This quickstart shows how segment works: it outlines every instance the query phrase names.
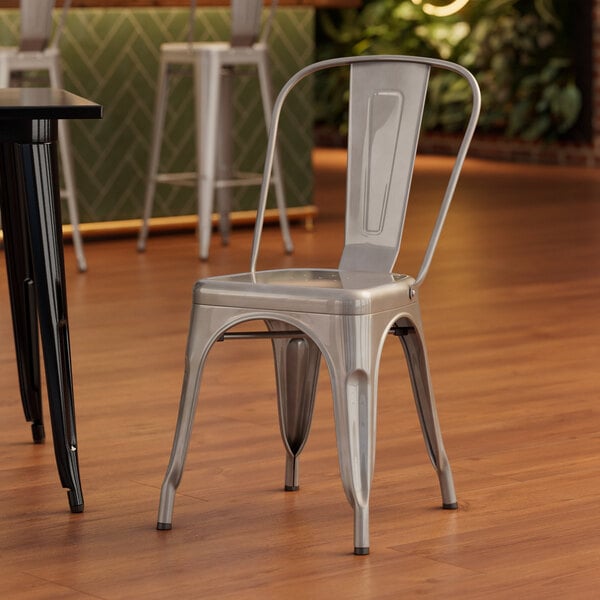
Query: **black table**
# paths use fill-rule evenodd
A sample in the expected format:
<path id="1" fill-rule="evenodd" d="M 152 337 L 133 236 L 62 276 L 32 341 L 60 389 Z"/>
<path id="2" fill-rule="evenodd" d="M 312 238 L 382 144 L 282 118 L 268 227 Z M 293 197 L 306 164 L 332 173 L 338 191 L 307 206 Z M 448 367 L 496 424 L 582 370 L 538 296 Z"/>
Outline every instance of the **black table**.
<path id="1" fill-rule="evenodd" d="M 0 205 L 21 397 L 26 419 L 31 422 L 34 442 L 42 442 L 45 436 L 42 416 L 38 327 L 39 321 L 55 453 L 61 484 L 67 490 L 71 512 L 83 512 L 84 503 L 79 474 L 75 421 L 63 249 L 57 153 L 58 119 L 93 119 L 102 117 L 102 107 L 61 90 L 36 88 L 0 89 Z"/>

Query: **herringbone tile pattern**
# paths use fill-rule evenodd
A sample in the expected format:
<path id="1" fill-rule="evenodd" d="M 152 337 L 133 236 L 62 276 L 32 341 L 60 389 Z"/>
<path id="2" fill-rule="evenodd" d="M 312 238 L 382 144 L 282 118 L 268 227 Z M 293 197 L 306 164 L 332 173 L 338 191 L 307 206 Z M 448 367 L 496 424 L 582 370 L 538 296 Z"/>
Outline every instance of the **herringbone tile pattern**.
<path id="1" fill-rule="evenodd" d="M 141 214 L 153 118 L 153 112 L 160 43 L 187 39 L 188 13 L 185 9 L 74 9 L 69 14 L 61 45 L 66 89 L 103 104 L 105 111 L 103 121 L 73 122 L 71 128 L 75 157 L 80 217 L 83 222 L 138 218 Z M 310 162 L 312 108 L 309 88 L 303 97 L 292 100 L 291 108 L 295 114 L 286 114 L 282 120 L 283 135 L 280 149 L 285 167 L 286 187 L 289 205 L 303 205 L 311 202 L 312 176 Z M 313 9 L 281 9 L 277 15 L 270 38 L 273 88 L 275 93 L 292 73 L 312 61 L 314 52 L 313 27 Z M 266 140 L 258 91 L 253 78 L 241 77 L 236 84 L 234 99 L 235 112 L 234 161 L 237 170 L 262 172 L 263 152 Z M 190 78 L 182 74 L 172 86 L 160 170 L 192 171 L 194 162 L 194 120 Z M 196 213 L 193 189 L 159 185 L 154 215 L 178 215 Z M 199 10 L 194 39 L 207 41 L 228 39 L 228 10 L 216 8 Z M 18 31 L 17 11 L 1 11 L 0 16 L 0 45 L 14 45 Z M 250 208 L 256 200 L 258 190 L 236 191 L 234 208 Z"/>

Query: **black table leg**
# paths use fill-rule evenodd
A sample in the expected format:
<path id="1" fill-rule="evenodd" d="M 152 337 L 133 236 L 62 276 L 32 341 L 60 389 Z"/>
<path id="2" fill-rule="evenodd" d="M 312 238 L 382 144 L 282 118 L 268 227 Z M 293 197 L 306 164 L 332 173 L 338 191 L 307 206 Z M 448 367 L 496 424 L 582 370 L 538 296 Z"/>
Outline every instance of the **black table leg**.
<path id="1" fill-rule="evenodd" d="M 0 209 L 2 213 L 4 236 L 4 245 L 10 296 L 14 337 L 22 402 L 26 420 L 32 423 L 33 442 L 41 443 L 45 437 L 42 412 L 38 332 L 37 307 L 29 233 L 25 208 L 23 202 L 12 202 L 11 200 L 18 197 L 17 185 L 14 179 L 15 163 L 11 144 L 3 144 L 0 153 L 0 180 L 2 184 L 0 191 Z"/>
<path id="2" fill-rule="evenodd" d="M 0 209 L 2 213 L 10 296 L 21 393 L 26 419 L 33 421 L 34 441 L 43 441 L 44 435 L 40 395 L 40 370 L 38 336 L 38 321 L 41 337 L 55 454 L 61 483 L 67 489 L 71 512 L 83 512 L 84 504 L 79 475 L 63 250 L 57 152 L 58 121 L 62 119 L 94 119 L 102 117 L 102 106 L 61 90 L 47 88 L 0 89 Z"/>
<path id="3" fill-rule="evenodd" d="M 28 259 L 13 269 L 9 281 L 13 306 L 26 298 L 23 308 L 13 308 L 13 316 L 19 324 L 15 326 L 17 352 L 21 353 L 19 360 L 25 360 L 25 354 L 35 362 L 34 352 L 37 348 L 37 328 L 34 324 L 36 300 L 40 327 L 55 454 L 61 483 L 67 490 L 71 512 L 83 512 L 84 504 L 79 475 L 75 421 L 63 252 L 57 154 L 55 139 L 56 121 L 39 121 L 34 130 L 48 132 L 39 142 L 3 144 L 3 166 L 14 165 L 13 185 L 7 188 L 3 185 L 9 178 L 3 177 L 2 197 L 11 192 L 16 196 L 3 199 L 2 211 L 9 204 L 20 206 L 3 225 L 8 239 L 12 241 L 14 254 L 22 253 Z M 23 400 L 29 410 L 33 402 Z M 7 260 L 16 258 L 7 254 Z"/>
<path id="4" fill-rule="evenodd" d="M 16 144 L 17 170 L 23 173 L 24 197 L 27 209 L 38 304 L 38 311 L 50 408 L 50 412 L 57 466 L 63 487 L 67 488 L 71 512 L 83 512 L 84 504 L 79 475 L 75 421 L 65 278 L 63 253 L 59 180 L 56 142 Z"/>

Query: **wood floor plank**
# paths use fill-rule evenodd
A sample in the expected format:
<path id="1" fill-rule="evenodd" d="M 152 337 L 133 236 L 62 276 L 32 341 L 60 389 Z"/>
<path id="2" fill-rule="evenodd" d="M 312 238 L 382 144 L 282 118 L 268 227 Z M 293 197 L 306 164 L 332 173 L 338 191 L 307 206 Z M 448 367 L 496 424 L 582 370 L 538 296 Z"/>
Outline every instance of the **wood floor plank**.
<path id="1" fill-rule="evenodd" d="M 518 165 L 469 160 L 430 274 L 421 292 L 423 318 L 442 429 L 455 477 L 460 510 L 442 511 L 437 480 L 426 455 L 400 345 L 394 338 L 386 342 L 380 375 L 377 458 L 371 509 L 372 555 L 352 556 L 352 515 L 339 480 L 329 378 L 323 364 L 312 430 L 302 459 L 300 492 L 283 493 L 283 450 L 278 429 L 272 357 L 269 342 L 229 342 L 213 347 L 205 372 L 188 461 L 176 502 L 172 532 L 155 531 L 159 490 L 170 451 L 179 398 L 193 282 L 201 276 L 247 270 L 251 238 L 249 229 L 234 229 L 228 248 L 213 239 L 210 262 L 197 261 L 195 236 L 188 234 L 151 236 L 146 254 L 138 254 L 131 238 L 86 243 L 89 273 L 77 275 L 72 247 L 66 247 L 69 305 L 80 461 L 86 505 L 83 515 L 70 515 L 56 472 L 51 442 L 34 447 L 21 413 L 5 273 L 0 274 L 0 336 L 1 421 L 0 452 L 0 597 L 33 600 L 52 598 L 113 600 L 137 598 L 269 599 L 526 598 L 595 598 L 600 585 L 600 359 L 600 172 L 585 169 Z M 318 217 L 314 231 L 294 226 L 295 255 L 284 256 L 278 228 L 267 228 L 262 266 L 335 266 L 343 242 L 344 154 L 320 149 L 315 153 Z M 437 190 L 448 171 L 448 159 L 426 156 L 418 161 L 399 270 L 412 273 L 422 254 L 424 234 L 434 221 Z"/>

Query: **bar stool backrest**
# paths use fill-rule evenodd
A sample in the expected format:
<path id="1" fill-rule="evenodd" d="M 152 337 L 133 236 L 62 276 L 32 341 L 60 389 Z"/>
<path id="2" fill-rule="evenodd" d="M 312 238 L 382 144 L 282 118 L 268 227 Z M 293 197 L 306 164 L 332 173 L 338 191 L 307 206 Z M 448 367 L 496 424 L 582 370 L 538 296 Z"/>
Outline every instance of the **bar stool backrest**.
<path id="1" fill-rule="evenodd" d="M 55 0 L 20 0 L 20 37 L 19 50 L 23 52 L 32 51 L 42 51 L 48 47 L 56 47 L 60 39 L 71 0 L 64 0 L 60 21 L 52 38 L 52 12 L 55 5 Z"/>
<path id="2" fill-rule="evenodd" d="M 252 46 L 256 41 L 266 42 L 269 34 L 277 5 L 278 0 L 272 0 L 270 3 L 270 11 L 261 33 L 261 17 L 263 4 L 263 0 L 231 0 L 230 4 L 231 10 L 231 29 L 230 42 L 232 46 L 239 47 Z M 191 0 L 190 5 L 189 43 L 193 43 L 193 34 L 197 4 L 197 0 Z"/>

